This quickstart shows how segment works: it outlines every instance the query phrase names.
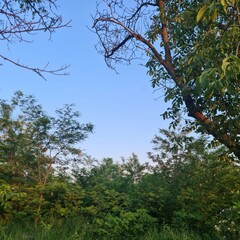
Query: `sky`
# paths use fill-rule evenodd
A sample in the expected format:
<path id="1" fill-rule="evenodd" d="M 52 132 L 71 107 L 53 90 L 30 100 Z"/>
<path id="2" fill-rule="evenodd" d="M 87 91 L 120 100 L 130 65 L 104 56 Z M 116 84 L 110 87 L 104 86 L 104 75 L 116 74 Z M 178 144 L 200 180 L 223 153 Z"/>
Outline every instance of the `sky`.
<path id="1" fill-rule="evenodd" d="M 49 39 L 48 33 L 41 33 L 31 37 L 33 43 L 16 42 L 9 44 L 1 44 L 0 53 L 12 59 L 33 67 L 43 67 L 49 62 L 49 68 L 55 69 L 65 64 L 70 64 L 68 76 L 59 76 L 47 75 L 47 82 L 32 72 L 14 66 L 0 59 L 1 82 L 0 89 L 0 99 L 10 99 L 15 91 L 20 90 L 27 94 L 33 94 L 49 115 L 54 115 L 54 111 L 67 103 L 75 103 L 75 109 L 81 113 L 80 122 L 85 123 L 90 122 L 94 124 L 94 133 L 84 142 L 80 146 L 86 153 L 99 160 L 109 156 L 116 161 L 120 161 L 122 157 L 127 158 L 133 153 L 137 154 L 141 162 L 147 161 L 147 152 L 151 151 L 152 147 L 151 141 L 160 128 L 168 128 L 168 123 L 159 115 L 166 110 L 168 105 L 164 102 L 160 92 L 155 92 L 150 83 L 150 77 L 146 75 L 147 69 L 140 64 L 145 63 L 138 60 L 127 66 L 121 65 L 117 67 L 118 74 L 107 67 L 102 56 L 97 53 L 95 46 L 98 40 L 96 35 L 87 28 L 92 26 L 92 16 L 96 9 L 96 0 L 82 1 L 77 0 L 67 1 L 59 0 L 59 12 L 66 21 L 71 20 L 71 28 L 60 29 Z"/>

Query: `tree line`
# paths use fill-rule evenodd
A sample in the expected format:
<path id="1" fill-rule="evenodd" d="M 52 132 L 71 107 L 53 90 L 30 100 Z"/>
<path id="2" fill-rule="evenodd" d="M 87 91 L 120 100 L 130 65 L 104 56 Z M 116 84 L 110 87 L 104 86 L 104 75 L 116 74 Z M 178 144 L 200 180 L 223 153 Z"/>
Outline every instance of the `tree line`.
<path id="1" fill-rule="evenodd" d="M 115 162 L 112 158 L 107 158 L 100 161 L 94 160 L 79 149 L 79 143 L 87 138 L 94 126 L 90 123 L 83 124 L 78 121 L 79 113 L 74 110 L 73 106 L 67 105 L 57 110 L 55 117 L 48 116 L 34 97 L 25 95 L 21 92 L 16 92 L 10 101 L 0 100 L 0 107 L 0 212 L 0 221 L 2 225 L 18 222 L 33 223 L 37 226 L 43 224 L 54 224 L 70 219 L 83 220 L 83 226 L 92 231 L 81 234 L 89 234 L 88 239 L 119 239 L 138 239 L 148 231 L 152 229 L 167 225 L 177 229 L 187 228 L 205 237 L 236 239 L 240 236 L 239 219 L 240 203 L 240 167 L 225 147 L 206 148 L 210 141 L 204 136 L 197 138 L 182 133 L 161 129 L 153 139 L 153 150 L 148 153 L 149 161 L 144 163 L 134 154 L 121 162 Z"/>

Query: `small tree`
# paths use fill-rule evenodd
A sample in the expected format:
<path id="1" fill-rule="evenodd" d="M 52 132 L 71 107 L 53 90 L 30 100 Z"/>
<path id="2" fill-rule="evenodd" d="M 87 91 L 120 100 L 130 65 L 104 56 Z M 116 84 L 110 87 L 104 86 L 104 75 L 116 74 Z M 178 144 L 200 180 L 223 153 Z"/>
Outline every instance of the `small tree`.
<path id="1" fill-rule="evenodd" d="M 18 184 L 20 183 L 34 185 L 39 189 L 39 197 L 37 209 L 37 216 L 39 216 L 43 199 L 44 190 L 51 174 L 56 171 L 60 174 L 66 174 L 71 162 L 75 163 L 81 160 L 83 155 L 82 151 L 76 145 L 86 139 L 93 129 L 92 123 L 80 124 L 78 120 L 79 112 L 74 111 L 72 105 L 65 105 L 63 108 L 56 110 L 56 117 L 51 117 L 46 114 L 33 96 L 26 96 L 21 92 L 16 92 L 10 104 L 3 100 L 0 101 L 0 140 L 1 167 L 5 172 L 4 179 L 8 182 Z"/>
<path id="2" fill-rule="evenodd" d="M 240 70 L 239 49 L 240 28 L 239 9 L 239 0 L 226 1 L 219 1 L 188 1 L 140 0 L 131 1 L 121 0 L 102 0 L 98 5 L 93 27 L 99 39 L 98 50 L 103 55 L 108 66 L 115 69 L 115 64 L 124 62 L 128 63 L 146 53 L 148 59 L 146 65 L 153 87 L 162 87 L 165 93 L 165 101 L 172 100 L 172 108 L 165 112 L 162 117 L 174 120 L 173 127 L 185 117 L 185 112 L 196 121 L 185 120 L 189 128 L 193 127 L 199 131 L 210 134 L 218 141 L 226 146 L 240 159 L 240 135 L 239 128 L 240 120 L 239 116 L 240 108 L 239 74 Z"/>

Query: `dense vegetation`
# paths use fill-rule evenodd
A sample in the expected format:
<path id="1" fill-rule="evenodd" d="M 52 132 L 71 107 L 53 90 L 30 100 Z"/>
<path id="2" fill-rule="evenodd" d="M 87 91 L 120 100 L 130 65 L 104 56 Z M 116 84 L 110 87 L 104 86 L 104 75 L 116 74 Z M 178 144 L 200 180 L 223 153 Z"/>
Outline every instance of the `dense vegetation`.
<path id="1" fill-rule="evenodd" d="M 90 158 L 80 151 L 76 144 L 85 139 L 94 127 L 90 123 L 81 125 L 78 121 L 78 115 L 69 104 L 56 112 L 56 117 L 51 117 L 46 114 L 33 96 L 25 96 L 22 92 L 17 92 L 10 102 L 2 100 L 0 107 L 0 139 L 0 161 L 0 204 L 1 238 L 6 239 L 22 238 L 33 235 L 38 239 L 54 239 L 51 234 L 55 234 L 56 240 L 59 233 L 74 239 L 156 239 L 163 233 L 171 239 L 191 239 L 191 234 L 195 235 L 194 239 L 220 239 L 224 237 L 231 239 L 239 239 L 240 235 L 240 168 L 224 148 L 207 149 L 208 140 L 203 137 L 195 138 L 179 133 L 162 130 L 153 139 L 153 152 L 149 153 L 149 163 L 143 163 L 133 154 L 130 158 L 118 163 L 109 158 L 104 159 L 100 162 Z"/>

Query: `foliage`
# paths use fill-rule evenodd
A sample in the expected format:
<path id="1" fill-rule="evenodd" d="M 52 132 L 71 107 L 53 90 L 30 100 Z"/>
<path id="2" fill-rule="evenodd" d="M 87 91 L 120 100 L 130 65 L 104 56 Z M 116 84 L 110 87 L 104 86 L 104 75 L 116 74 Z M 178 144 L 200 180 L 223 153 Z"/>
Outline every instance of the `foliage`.
<path id="1" fill-rule="evenodd" d="M 221 213 L 224 209 L 229 208 L 231 209 L 234 205 L 234 201 L 240 201 L 238 190 L 240 186 L 239 176 L 239 169 L 234 166 L 230 163 L 221 158 L 217 161 L 214 159 L 208 159 L 208 163 L 204 162 L 200 163 L 192 173 L 192 177 L 186 188 L 181 190 L 178 196 L 178 200 L 181 208 L 175 212 L 176 224 L 180 224 L 180 222 L 188 223 L 189 226 L 194 226 L 195 229 L 199 228 L 202 231 L 209 232 L 210 229 L 216 228 L 217 223 L 222 219 Z M 228 222 L 238 223 L 238 217 L 233 215 L 228 217 Z M 199 174 L 200 171 L 203 174 Z M 231 239 L 234 239 L 233 235 Z"/>
<path id="2" fill-rule="evenodd" d="M 144 208 L 142 209 L 147 209 L 149 214 L 157 219 L 159 223 L 165 223 L 167 222 L 165 210 L 166 206 L 170 203 L 170 197 L 172 197 L 170 194 L 170 190 L 166 181 L 163 175 L 161 174 L 156 173 L 152 174 L 147 174 L 141 178 L 141 179 L 138 184 L 134 187 L 131 193 L 131 203 L 134 208 L 139 209 Z"/>
<path id="3" fill-rule="evenodd" d="M 240 205 L 239 197 L 237 201 L 238 202 L 233 202 L 233 205 L 230 207 L 221 210 L 219 219 L 216 225 L 215 224 L 215 228 L 219 233 L 220 234 L 226 238 L 239 239 L 240 235 L 240 230 L 239 226 L 240 220 L 240 210 L 239 203 Z"/>
<path id="4" fill-rule="evenodd" d="M 217 141 L 226 146 L 240 159 L 239 130 L 240 119 L 239 115 L 240 107 L 239 74 L 240 70 L 239 49 L 240 30 L 239 25 L 239 1 L 211 1 L 183 1 L 143 0 L 130 1 L 102 0 L 98 5 L 93 27 L 99 39 L 97 50 L 104 55 L 107 65 L 114 68 L 116 63 L 129 62 L 136 58 L 142 56 L 142 52 L 146 52 L 147 58 L 146 63 L 153 87 L 160 87 L 164 92 L 166 101 L 172 101 L 172 107 L 162 114 L 164 119 L 169 118 L 173 120 L 171 127 L 175 127 L 184 120 L 188 128 L 212 135 Z M 193 121 L 186 117 L 186 113 L 195 120 Z"/>
<path id="5" fill-rule="evenodd" d="M 80 211 L 83 201 L 85 195 L 85 191 L 79 186 L 73 183 L 66 181 L 64 182 L 56 177 L 51 183 L 47 185 L 44 191 L 44 200 L 42 204 L 42 209 L 41 213 L 44 219 L 48 219 L 49 223 L 57 219 L 64 219 L 65 217 L 72 218 L 78 215 Z"/>
<path id="6" fill-rule="evenodd" d="M 98 239 L 138 239 L 142 235 L 149 229 L 153 227 L 157 220 L 149 215 L 145 209 L 139 209 L 135 212 L 131 212 L 123 211 L 122 210 L 118 216 L 111 214 L 107 214 L 100 218 L 96 218 L 94 221 L 94 236 Z"/>
<path id="7" fill-rule="evenodd" d="M 21 201 L 20 205 L 27 207 L 32 204 L 32 212 L 37 211 L 33 214 L 39 215 L 44 198 L 44 191 L 49 181 L 53 181 L 54 175 L 59 174 L 62 176 L 66 175 L 68 169 L 71 163 L 81 162 L 82 151 L 76 145 L 86 139 L 93 129 L 93 125 L 89 123 L 87 124 L 80 124 L 78 121 L 79 113 L 73 110 L 73 105 L 67 105 L 56 111 L 57 117 L 51 117 L 46 114 L 33 96 L 24 96 L 22 92 L 17 92 L 9 104 L 3 100 L 0 101 L 0 137 L 1 141 L 0 145 L 1 179 L 5 185 L 5 189 L 2 193 L 5 199 L 16 197 L 19 192 L 19 197 L 28 195 L 25 202 Z M 4 203 L 5 208 L 7 209 L 6 203 Z M 52 187 L 57 186 L 53 184 Z"/>
<path id="8" fill-rule="evenodd" d="M 239 239 L 240 168 L 232 155 L 223 147 L 209 145 L 209 141 L 204 135 L 196 138 L 183 132 L 177 132 L 161 129 L 153 140 L 153 151 L 148 154 L 151 162 L 143 164 L 134 153 L 129 159 L 122 159 L 121 163 L 114 162 L 110 157 L 99 162 L 88 156 L 84 156 L 78 146 L 91 133 L 93 126 L 89 124 L 79 124 L 78 119 L 79 114 L 73 110 L 72 106 L 67 105 L 63 108 L 56 111 L 56 116 L 51 117 L 46 114 L 33 96 L 26 96 L 18 91 L 9 103 L 1 99 L 0 110 L 0 184 L 0 221 L 2 226 L 0 236 L 4 239 L 32 237 L 36 233 L 36 237 L 40 239 L 55 239 L 54 233 L 60 238 L 61 234 L 69 239 L 139 239 L 143 238 L 180 239 L 212 239 L 226 238 L 235 240 Z M 31 228 L 27 231 L 23 230 L 21 236 L 17 225 L 21 222 L 25 224 L 34 224 L 35 229 Z M 16 230 L 9 232 L 12 223 Z M 21 229 L 28 229 L 24 225 Z"/>
<path id="9" fill-rule="evenodd" d="M 21 192 L 19 191 L 9 184 L 2 182 L 0 188 L 0 217 L 2 221 L 9 221 L 14 212 L 16 212 L 16 206 L 20 205 L 20 202 L 25 198 L 26 194 L 27 193 Z"/>
<path id="10" fill-rule="evenodd" d="M 232 239 L 238 239 L 238 227 L 239 217 L 236 203 L 239 203 L 240 199 L 239 191 L 240 187 L 240 171 L 239 166 L 234 163 L 230 157 L 226 155 L 224 149 L 218 148 L 210 151 L 206 148 L 207 142 L 205 138 L 194 139 L 193 137 L 187 137 L 179 138 L 182 134 L 178 134 L 161 129 L 162 136 L 155 136 L 153 141 L 155 153 L 148 153 L 152 160 L 158 164 L 155 167 L 154 171 L 165 176 L 165 183 L 168 188 L 170 198 L 165 205 L 166 221 L 176 227 L 182 227 L 187 226 L 191 229 L 204 233 L 208 233 L 215 232 L 217 237 L 223 226 L 223 221 L 227 230 L 222 229 L 221 236 L 228 232 Z M 224 211 L 228 212 L 227 216 L 223 217 Z M 166 161 L 161 161 L 163 156 Z"/>
<path id="11" fill-rule="evenodd" d="M 239 166 L 234 163 L 232 158 L 227 156 L 223 149 L 212 149 L 211 151 L 206 148 L 207 140 L 203 137 L 197 139 L 165 130 L 159 130 L 163 135 L 156 135 L 154 139 L 154 152 L 148 154 L 153 163 L 152 165 L 141 164 L 135 154 L 121 163 L 114 163 L 112 159 L 105 159 L 100 163 L 95 163 L 73 171 L 75 181 L 65 174 L 57 176 L 52 175 L 44 189 L 41 205 L 41 220 L 37 225 L 42 225 L 49 234 L 56 225 L 67 219 L 80 219 L 85 222 L 82 227 L 91 231 L 82 232 L 76 229 L 76 236 L 80 239 L 88 236 L 87 239 L 140 239 L 147 231 L 149 239 L 155 235 L 168 239 L 188 239 L 195 235 L 200 239 L 216 239 L 224 237 L 231 239 L 238 239 L 239 235 L 239 206 L 240 173 Z M 22 219 L 30 220 L 31 216 L 37 213 L 31 210 L 39 204 L 39 189 L 36 185 L 26 186 L 22 183 L 16 192 L 10 183 L 1 186 L 1 207 L 5 210 L 5 222 L 11 222 L 11 218 L 6 218 L 15 215 L 15 221 Z M 171 228 L 164 227 L 161 231 L 154 231 L 153 227 L 160 228 L 168 224 Z M 189 229 L 188 233 L 182 232 L 182 229 Z"/>

